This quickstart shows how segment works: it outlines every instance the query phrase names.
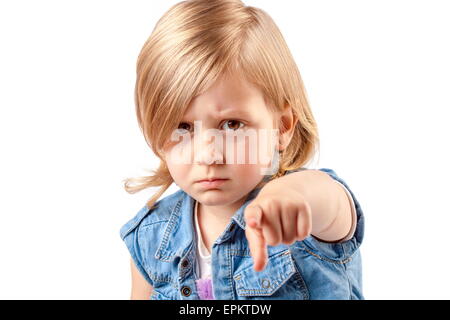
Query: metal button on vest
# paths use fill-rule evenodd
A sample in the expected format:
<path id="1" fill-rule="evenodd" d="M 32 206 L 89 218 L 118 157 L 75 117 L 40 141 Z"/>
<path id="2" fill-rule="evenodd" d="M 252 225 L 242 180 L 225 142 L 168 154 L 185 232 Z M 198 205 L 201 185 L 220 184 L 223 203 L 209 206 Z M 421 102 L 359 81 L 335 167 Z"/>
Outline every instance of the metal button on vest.
<path id="1" fill-rule="evenodd" d="M 181 293 L 184 294 L 182 295 L 187 297 L 191 294 L 191 290 L 190 287 L 186 286 L 184 286 L 181 289 Z"/>
<path id="2" fill-rule="evenodd" d="M 270 281 L 267 279 L 262 279 L 262 287 L 265 288 L 270 288 Z"/>
<path id="3" fill-rule="evenodd" d="M 186 260 L 183 260 L 181 264 L 182 267 L 185 268 L 189 266 L 189 262 L 186 258 Z"/>

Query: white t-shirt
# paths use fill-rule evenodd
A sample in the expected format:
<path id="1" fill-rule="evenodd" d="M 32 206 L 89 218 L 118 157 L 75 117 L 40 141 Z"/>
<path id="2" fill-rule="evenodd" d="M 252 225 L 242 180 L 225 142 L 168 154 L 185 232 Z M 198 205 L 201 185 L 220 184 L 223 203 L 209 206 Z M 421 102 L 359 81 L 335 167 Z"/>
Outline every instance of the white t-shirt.
<path id="1" fill-rule="evenodd" d="M 204 244 L 198 222 L 198 203 L 196 200 L 195 203 L 194 216 L 196 232 L 198 241 L 197 246 L 197 265 L 199 268 L 198 273 L 201 279 L 211 279 L 211 255 L 208 248 Z M 352 220 L 352 225 L 350 231 L 346 237 L 339 241 L 345 241 L 350 239 L 353 237 L 356 227 L 356 221 L 357 219 L 355 205 L 352 197 L 350 193 L 346 187 L 341 183 L 335 180 L 333 180 L 342 186 L 346 192 L 350 202 L 351 202 Z"/>
<path id="2" fill-rule="evenodd" d="M 197 250 L 196 254 L 198 263 L 196 263 L 197 269 L 197 274 L 199 275 L 199 279 L 196 280 L 197 291 L 198 295 L 201 300 L 210 300 L 214 299 L 214 292 L 211 273 L 211 255 L 209 251 L 204 244 L 198 222 L 198 203 L 199 202 L 195 201 L 195 208 L 194 213 L 195 227 L 198 241 L 197 244 Z"/>
<path id="3" fill-rule="evenodd" d="M 197 264 L 199 268 L 198 273 L 201 279 L 211 278 L 211 255 L 208 249 L 205 245 L 203 241 L 201 233 L 198 222 L 198 203 L 199 202 L 195 201 L 195 206 L 194 215 L 196 232 L 198 241 L 197 244 L 197 258 L 198 264 Z"/>

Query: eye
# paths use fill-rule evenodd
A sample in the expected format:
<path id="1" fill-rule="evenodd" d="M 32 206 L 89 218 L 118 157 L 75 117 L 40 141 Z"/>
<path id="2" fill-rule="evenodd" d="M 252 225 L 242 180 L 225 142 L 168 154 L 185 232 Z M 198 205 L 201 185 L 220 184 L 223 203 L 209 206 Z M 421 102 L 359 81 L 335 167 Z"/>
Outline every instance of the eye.
<path id="1" fill-rule="evenodd" d="M 190 124 L 183 122 L 179 124 L 178 129 L 183 130 L 191 131 L 191 127 Z"/>
<path id="2" fill-rule="evenodd" d="M 224 124 L 228 125 L 232 125 L 231 126 L 227 126 L 232 130 L 234 131 L 243 128 L 238 125 L 241 124 L 244 126 L 246 125 L 242 122 L 237 120 L 228 120 L 223 124 L 226 125 Z"/>

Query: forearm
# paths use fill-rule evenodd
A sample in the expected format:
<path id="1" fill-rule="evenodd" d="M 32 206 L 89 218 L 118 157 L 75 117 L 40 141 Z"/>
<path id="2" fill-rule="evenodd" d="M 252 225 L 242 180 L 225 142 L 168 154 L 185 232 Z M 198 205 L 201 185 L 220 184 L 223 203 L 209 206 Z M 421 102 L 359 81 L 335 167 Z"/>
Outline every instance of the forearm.
<path id="1" fill-rule="evenodd" d="M 312 225 L 312 229 L 311 234 L 322 240 L 330 242 L 340 240 L 346 236 L 351 226 L 351 210 L 350 203 L 345 190 L 326 173 L 319 170 L 313 170 L 311 169 L 292 173 L 284 176 L 277 179 L 287 188 L 293 188 L 293 190 L 298 190 L 308 203 L 311 209 Z"/>

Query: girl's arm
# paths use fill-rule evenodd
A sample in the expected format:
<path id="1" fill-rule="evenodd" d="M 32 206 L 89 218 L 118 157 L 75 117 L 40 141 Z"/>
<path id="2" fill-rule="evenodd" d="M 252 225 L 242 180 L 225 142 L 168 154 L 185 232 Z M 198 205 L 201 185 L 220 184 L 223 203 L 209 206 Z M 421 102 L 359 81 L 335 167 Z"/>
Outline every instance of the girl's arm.
<path id="1" fill-rule="evenodd" d="M 131 300 L 149 300 L 150 296 L 153 292 L 153 288 L 145 279 L 135 265 L 132 259 L 131 260 L 131 271 L 132 279 Z"/>
<path id="2" fill-rule="evenodd" d="M 300 191 L 310 206 L 311 210 L 312 226 L 311 234 L 321 240 L 332 242 L 337 241 L 345 237 L 348 233 L 352 225 L 352 218 L 351 203 L 343 187 L 326 173 L 319 170 L 309 169 L 284 176 L 278 179 L 284 179 L 285 186 Z"/>

